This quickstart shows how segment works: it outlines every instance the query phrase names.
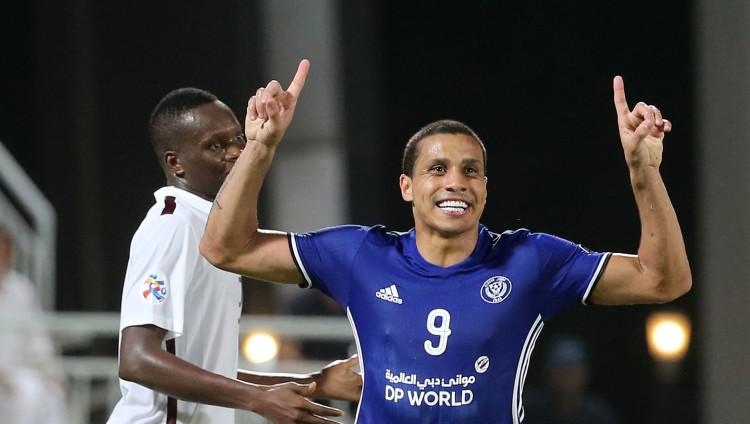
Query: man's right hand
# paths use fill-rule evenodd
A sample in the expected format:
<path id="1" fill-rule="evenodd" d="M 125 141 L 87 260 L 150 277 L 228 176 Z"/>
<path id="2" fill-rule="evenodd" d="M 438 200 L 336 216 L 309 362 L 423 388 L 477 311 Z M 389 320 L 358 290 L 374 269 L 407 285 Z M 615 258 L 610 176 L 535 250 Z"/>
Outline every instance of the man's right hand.
<path id="1" fill-rule="evenodd" d="M 303 423 L 324 424 L 337 422 L 324 417 L 338 417 L 343 415 L 343 411 L 313 402 L 305 397 L 311 395 L 315 390 L 316 382 L 304 385 L 293 383 L 285 383 L 272 386 L 265 391 L 258 394 L 258 402 L 252 407 L 253 411 L 263 416 L 275 424 L 294 424 Z"/>
<path id="2" fill-rule="evenodd" d="M 273 80 L 264 88 L 259 88 L 254 96 L 249 98 L 245 123 L 245 133 L 248 140 L 254 140 L 268 147 L 274 147 L 279 144 L 286 130 L 291 123 L 299 96 L 303 88 L 311 63 L 306 59 L 302 59 L 293 80 L 287 89 L 283 90 L 278 81 Z"/>

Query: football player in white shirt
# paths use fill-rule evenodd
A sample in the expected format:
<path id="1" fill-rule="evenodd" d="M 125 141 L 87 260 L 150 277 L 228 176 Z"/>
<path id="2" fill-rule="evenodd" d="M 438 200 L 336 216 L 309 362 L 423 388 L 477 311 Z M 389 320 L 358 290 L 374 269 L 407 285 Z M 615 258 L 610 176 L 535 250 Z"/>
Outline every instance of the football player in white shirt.
<path id="1" fill-rule="evenodd" d="M 239 276 L 214 268 L 200 254 L 198 248 L 213 200 L 245 144 L 245 135 L 234 113 L 211 93 L 196 88 L 182 88 L 167 94 L 154 109 L 149 124 L 149 136 L 167 180 L 167 185 L 155 193 L 156 200 L 133 238 L 123 290 L 121 312 L 119 366 L 122 396 L 109 418 L 109 423 L 234 423 L 234 408 L 253 411 L 276 423 L 332 423 L 326 416 L 340 416 L 342 411 L 312 402 L 306 397 L 355 401 L 359 399 L 362 383 L 361 376 L 351 369 L 358 364 L 356 357 L 334 362 L 319 372 L 309 375 L 280 375 L 256 374 L 237 370 L 239 326 L 243 293 Z"/>

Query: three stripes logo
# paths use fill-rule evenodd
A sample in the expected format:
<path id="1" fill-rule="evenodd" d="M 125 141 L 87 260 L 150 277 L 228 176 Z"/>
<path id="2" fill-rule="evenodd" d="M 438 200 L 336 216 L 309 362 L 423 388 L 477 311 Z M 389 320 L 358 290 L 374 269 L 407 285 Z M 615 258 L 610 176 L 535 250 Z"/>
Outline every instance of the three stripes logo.
<path id="1" fill-rule="evenodd" d="M 399 295 L 396 285 L 394 283 L 388 287 L 381 289 L 376 292 L 376 297 L 383 300 L 397 304 L 403 304 L 403 299 Z"/>

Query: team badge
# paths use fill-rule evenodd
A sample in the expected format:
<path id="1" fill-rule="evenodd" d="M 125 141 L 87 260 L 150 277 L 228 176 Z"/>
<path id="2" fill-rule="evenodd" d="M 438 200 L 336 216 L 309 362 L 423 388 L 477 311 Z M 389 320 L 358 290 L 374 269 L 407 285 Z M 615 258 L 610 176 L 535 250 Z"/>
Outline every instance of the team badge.
<path id="1" fill-rule="evenodd" d="M 480 293 L 483 300 L 488 303 L 500 303 L 508 297 L 512 288 L 511 282 L 507 277 L 501 276 L 494 276 L 484 282 L 481 288 L 481 292 Z"/>
<path id="2" fill-rule="evenodd" d="M 142 285 L 142 295 L 145 302 L 155 305 L 162 303 L 166 298 L 168 294 L 167 283 L 167 279 L 159 275 L 159 273 L 151 273 L 146 278 Z"/>

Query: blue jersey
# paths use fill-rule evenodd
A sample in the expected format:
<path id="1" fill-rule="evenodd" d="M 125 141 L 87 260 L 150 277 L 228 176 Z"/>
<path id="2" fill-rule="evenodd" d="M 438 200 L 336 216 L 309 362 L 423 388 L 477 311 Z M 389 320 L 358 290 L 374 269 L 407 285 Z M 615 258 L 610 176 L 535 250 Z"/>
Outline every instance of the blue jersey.
<path id="1" fill-rule="evenodd" d="M 523 420 L 522 391 L 532 351 L 545 321 L 565 308 L 579 302 L 584 303 L 605 266 L 609 254 L 591 252 L 578 245 L 551 235 L 520 230 L 496 234 L 480 225 L 477 247 L 465 261 L 449 267 L 435 266 L 422 258 L 417 249 L 414 230 L 406 233 L 389 232 L 383 227 L 340 226 L 305 234 L 291 234 L 290 240 L 295 259 L 307 282 L 335 299 L 346 311 L 351 323 L 359 352 L 364 381 L 363 392 L 356 418 L 357 424 L 411 423 L 519 423 Z"/>

